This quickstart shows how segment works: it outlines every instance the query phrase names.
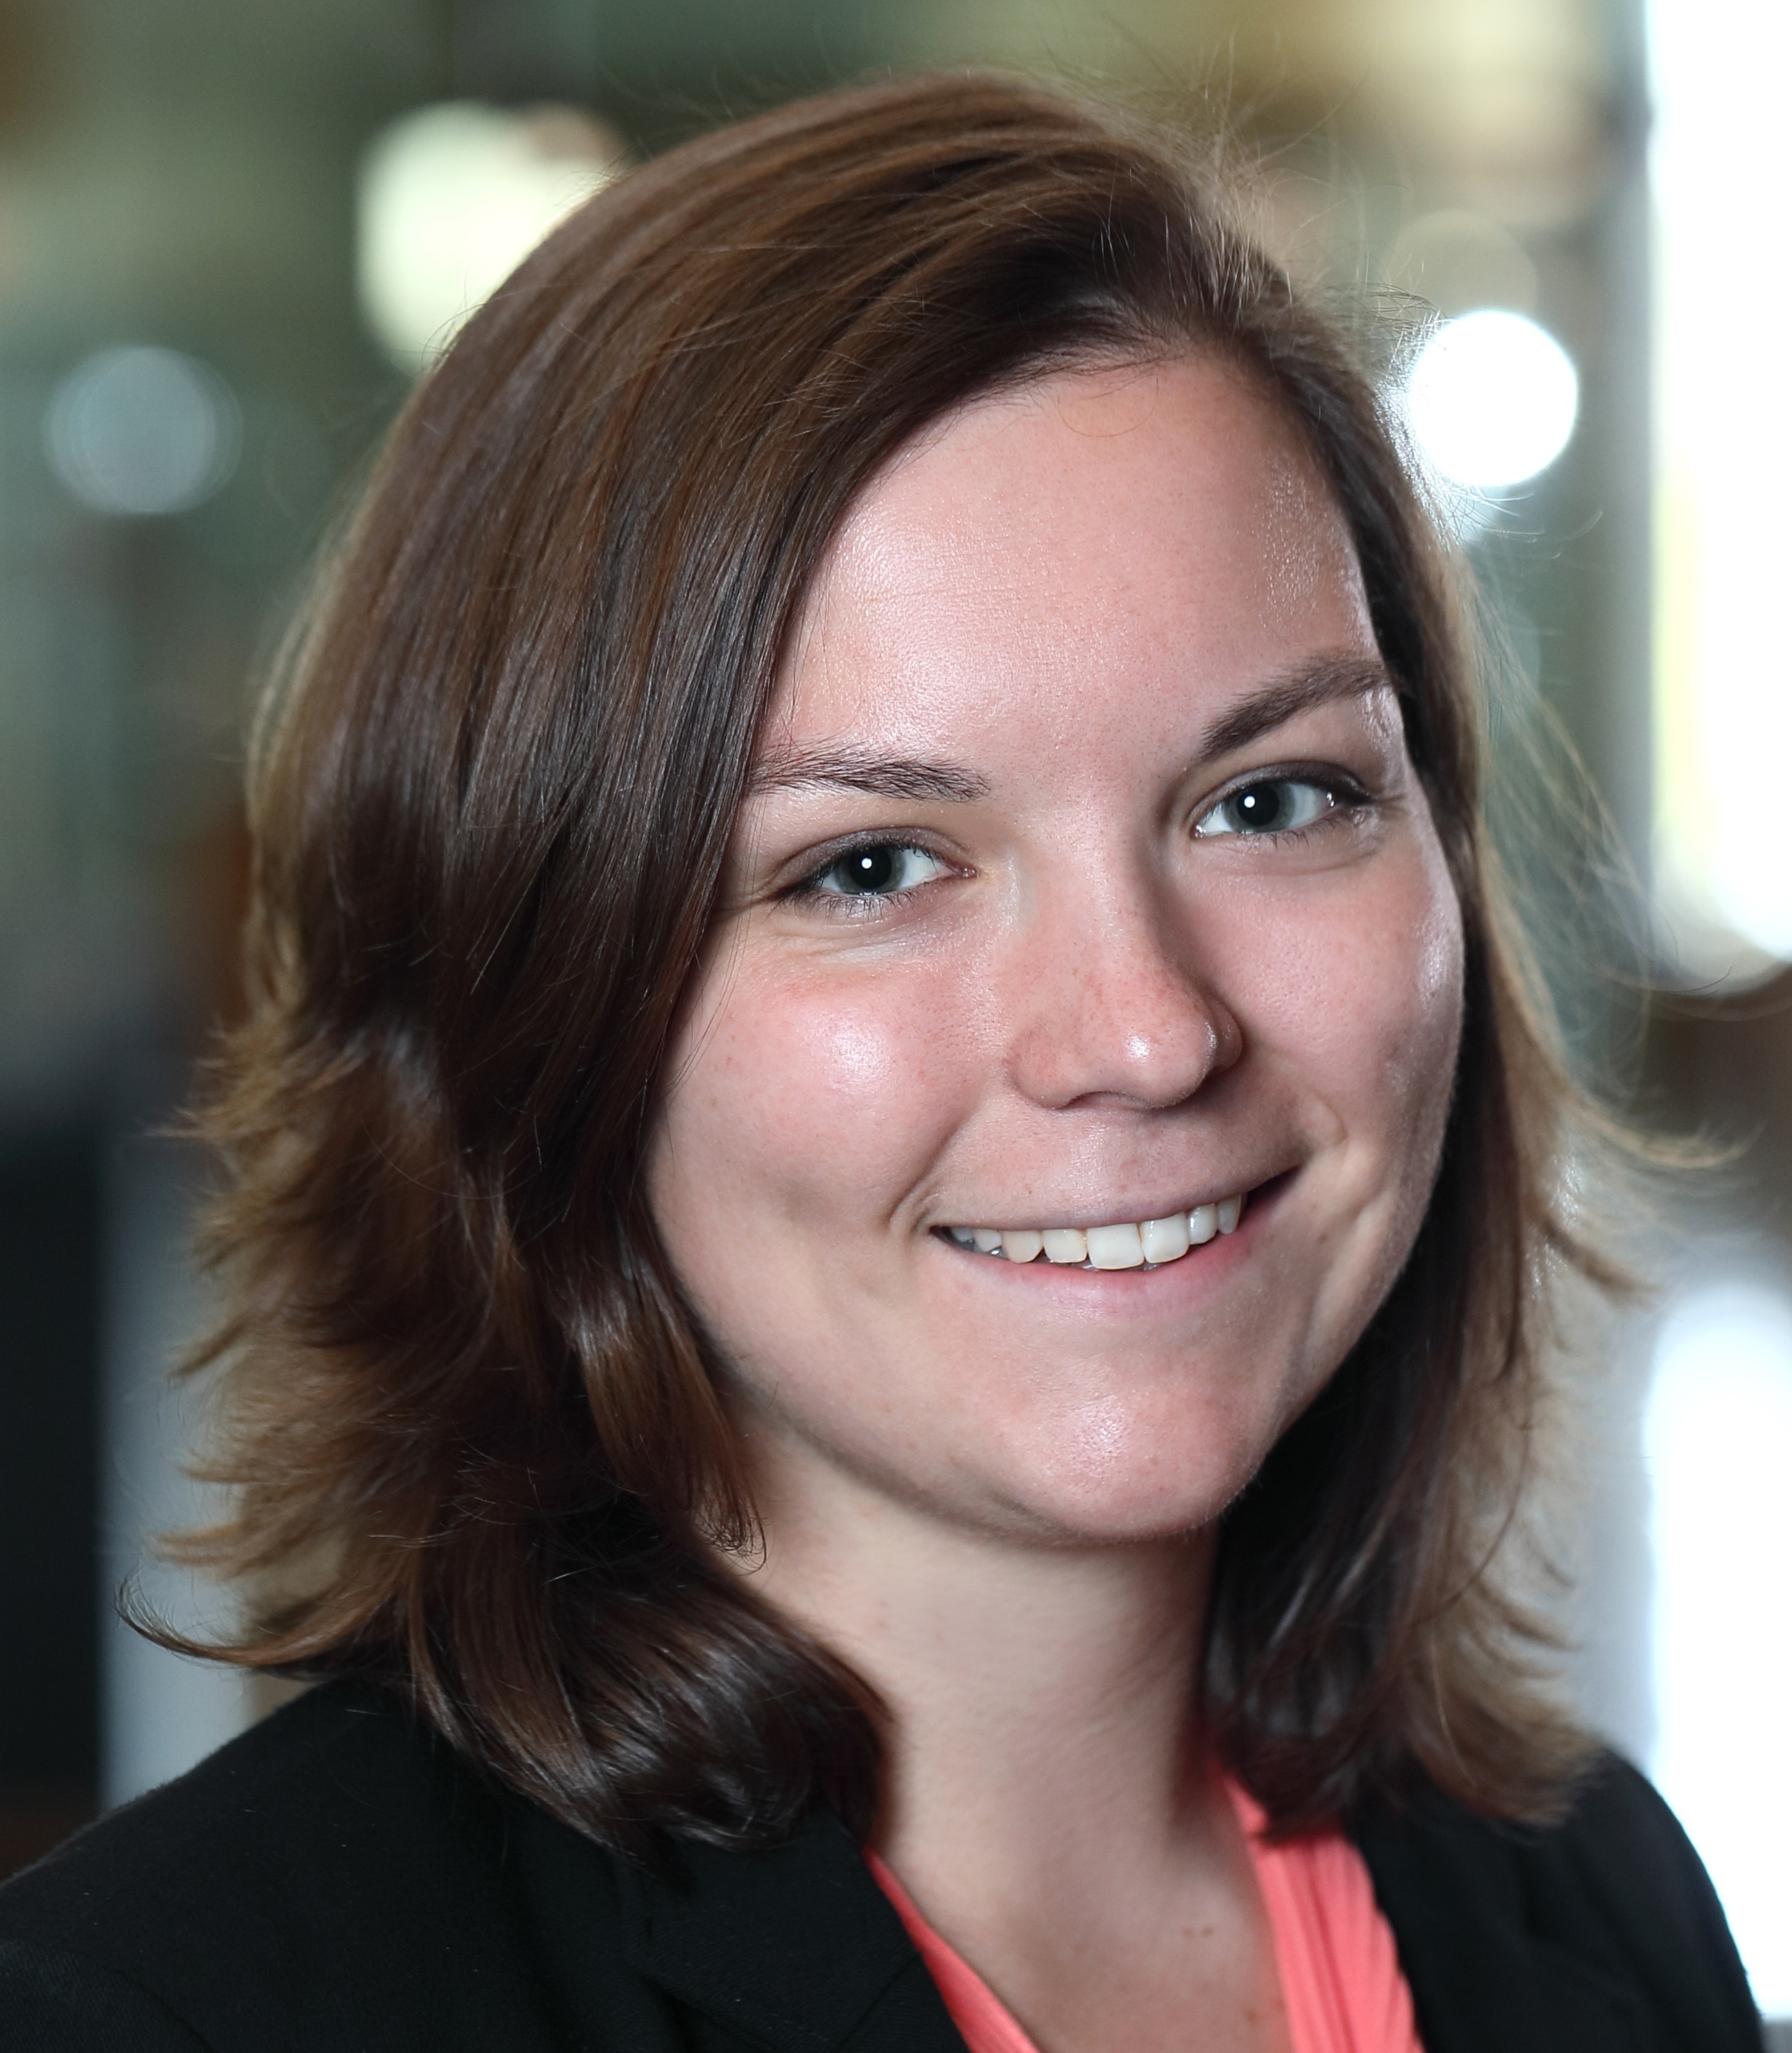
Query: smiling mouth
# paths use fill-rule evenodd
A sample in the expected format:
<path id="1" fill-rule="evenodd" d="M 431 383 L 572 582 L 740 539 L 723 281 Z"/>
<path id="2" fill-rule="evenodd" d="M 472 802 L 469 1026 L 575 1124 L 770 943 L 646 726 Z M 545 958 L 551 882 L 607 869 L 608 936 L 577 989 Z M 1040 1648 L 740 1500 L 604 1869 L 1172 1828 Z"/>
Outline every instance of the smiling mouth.
<path id="1" fill-rule="evenodd" d="M 1240 1194 L 1158 1219 L 1080 1228 L 1001 1229 L 953 1226 L 943 1229 L 944 1235 L 959 1247 L 1017 1264 L 1043 1259 L 1049 1264 L 1104 1270 L 1160 1267 L 1178 1261 L 1214 1238 L 1236 1231 L 1243 1216 L 1247 1195 Z"/>

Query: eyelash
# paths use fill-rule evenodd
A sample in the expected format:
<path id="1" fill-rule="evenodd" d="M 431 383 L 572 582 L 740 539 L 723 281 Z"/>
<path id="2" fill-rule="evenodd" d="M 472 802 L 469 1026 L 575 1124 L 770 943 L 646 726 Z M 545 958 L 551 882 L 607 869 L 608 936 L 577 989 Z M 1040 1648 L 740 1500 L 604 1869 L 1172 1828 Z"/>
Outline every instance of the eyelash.
<path id="1" fill-rule="evenodd" d="M 1192 837 L 1198 839 L 1234 839 L 1272 846 L 1308 836 L 1351 815 L 1359 815 L 1373 807 L 1377 801 L 1355 780 L 1331 768 L 1299 765 L 1253 772 L 1206 803 L 1190 829 Z M 1289 829 L 1262 828 L 1253 831 L 1236 827 L 1223 833 L 1202 834 L 1202 825 L 1225 807 L 1257 792 L 1280 786 L 1319 792 L 1328 801 L 1326 811 L 1316 819 Z"/>
<path id="2" fill-rule="evenodd" d="M 880 917 L 888 908 L 904 906 L 926 885 L 888 893 L 849 893 L 824 889 L 823 879 L 854 855 L 884 850 L 922 855 L 949 869 L 948 859 L 923 842 L 872 834 L 836 848 L 782 895 L 786 902 L 807 905 L 835 918 L 857 919 Z"/>

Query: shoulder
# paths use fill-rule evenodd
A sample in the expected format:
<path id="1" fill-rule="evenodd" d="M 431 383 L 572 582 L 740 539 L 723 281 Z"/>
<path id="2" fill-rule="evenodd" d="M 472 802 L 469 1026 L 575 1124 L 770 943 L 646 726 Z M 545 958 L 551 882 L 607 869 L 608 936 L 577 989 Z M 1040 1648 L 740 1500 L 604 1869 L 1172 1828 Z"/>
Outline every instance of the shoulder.
<path id="1" fill-rule="evenodd" d="M 1567 1816 L 1552 1827 L 1525 1827 L 1481 1817 L 1432 1791 L 1398 1814 L 1382 1811 L 1352 1827 L 1398 1945 L 1428 2046 L 1441 2053 L 1487 2044 L 1659 2050 L 1663 2053 L 1758 2053 L 1761 2025 L 1719 1904 L 1696 1855 L 1673 1815 L 1645 1777 L 1614 1755 L 1602 1755 L 1582 1782 Z"/>
<path id="2" fill-rule="evenodd" d="M 388 1887 L 416 1879 L 419 1847 L 465 1863 L 488 1823 L 489 1802 L 441 1747 L 377 1695 L 345 1685 L 316 1689 L 210 1757 L 190 1773 L 109 1815 L 0 1890 L 0 1936 L 67 1942 L 102 1939 L 117 1945 L 178 1921 L 222 1930 L 246 1916 L 298 1915 L 324 1882 L 339 1890 L 359 1874 L 378 1873 Z"/>
<path id="3" fill-rule="evenodd" d="M 150 1992 L 78 1953 L 26 1941 L 0 1939 L 0 2047 L 44 2053 L 205 2053 L 205 2043 Z"/>
<path id="4" fill-rule="evenodd" d="M 659 1868 L 633 1868 L 518 1795 L 493 1790 L 446 1747 L 372 1694 L 335 1685 L 314 1691 L 169 1786 L 116 1813 L 0 1890 L 0 2053 L 329 2053 L 374 2046 L 386 2053 L 687 2053 L 773 2043 L 931 2053 L 962 2046 L 902 1926 L 838 1821 L 818 1812 L 786 1841 L 755 1851 L 669 1842 Z"/>
<path id="5" fill-rule="evenodd" d="M 371 1692 L 335 1685 L 314 1690 L 178 1780 L 104 1819 L 0 1890 L 0 2016 L 63 2016 L 78 1995 L 95 2020 L 69 2043 L 152 2048 L 360 2043 L 374 2013 L 390 2020 L 378 2043 L 397 2048 L 474 2043 L 483 2018 L 486 2043 L 520 2043 L 516 2027 L 535 2004 L 519 1910 L 505 1873 L 509 1812 L 441 1745 Z M 606 1857 L 590 1848 L 584 1885 L 601 1896 Z M 45 2025 L 28 2042 L 0 2031 L 0 2047 L 59 2043 Z"/>

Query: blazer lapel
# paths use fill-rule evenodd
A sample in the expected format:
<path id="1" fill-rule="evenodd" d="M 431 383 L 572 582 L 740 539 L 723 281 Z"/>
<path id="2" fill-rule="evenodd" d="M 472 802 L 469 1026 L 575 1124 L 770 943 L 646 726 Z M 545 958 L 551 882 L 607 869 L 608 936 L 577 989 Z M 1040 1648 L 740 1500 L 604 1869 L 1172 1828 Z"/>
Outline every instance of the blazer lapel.
<path id="1" fill-rule="evenodd" d="M 829 1813 L 814 1812 L 786 1845 L 759 1853 L 733 1854 L 687 1843 L 680 1846 L 676 1877 L 627 1876 L 624 1892 L 633 1898 L 627 1941 L 637 1969 L 693 2008 L 778 2053 L 832 2053 L 836 2047 L 911 2049 L 912 2053 L 963 2053 L 963 2044 L 912 1944 L 844 1828 Z"/>
<path id="2" fill-rule="evenodd" d="M 649 1875 L 608 1855 L 530 1807 L 518 1807 L 509 1847 L 563 2000 L 574 2011 L 582 2043 L 658 2046 L 664 2029 L 618 2014 L 617 1944 L 632 1971 L 621 1982 L 651 1988 L 723 2029 L 727 2042 L 790 2053 L 966 2053 L 928 1972 L 845 1831 L 829 1813 L 813 1812 L 788 1843 L 760 1852 L 738 1853 L 674 1841 L 669 1872 Z"/>
<path id="3" fill-rule="evenodd" d="M 1392 1928 L 1426 2053 L 1649 2053 L 1667 2043 L 1636 1991 L 1533 1929 L 1517 1835 L 1496 1824 L 1422 1803 L 1412 1816 L 1359 1821 L 1351 1835 L 1369 1867 L 1378 1903 Z"/>

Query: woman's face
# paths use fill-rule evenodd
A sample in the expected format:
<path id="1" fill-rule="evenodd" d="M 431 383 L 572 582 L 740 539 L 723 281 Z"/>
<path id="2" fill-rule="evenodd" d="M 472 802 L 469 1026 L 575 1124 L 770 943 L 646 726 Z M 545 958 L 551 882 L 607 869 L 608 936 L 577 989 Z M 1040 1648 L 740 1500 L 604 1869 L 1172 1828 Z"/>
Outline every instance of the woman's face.
<path id="1" fill-rule="evenodd" d="M 1236 369 L 1202 359 L 1157 368 L 1069 372 L 959 410 L 880 475 L 845 525 L 795 635 L 731 856 L 725 903 L 673 1057 L 649 1165 L 651 1203 L 671 1258 L 731 1378 L 731 1396 L 767 1486 L 794 1462 L 961 1525 L 1056 1542 L 1143 1539 L 1191 1529 L 1216 1516 L 1337 1367 L 1396 1277 L 1427 1204 L 1451 1089 L 1461 1007 L 1459 913 L 1339 512 L 1293 431 Z"/>

